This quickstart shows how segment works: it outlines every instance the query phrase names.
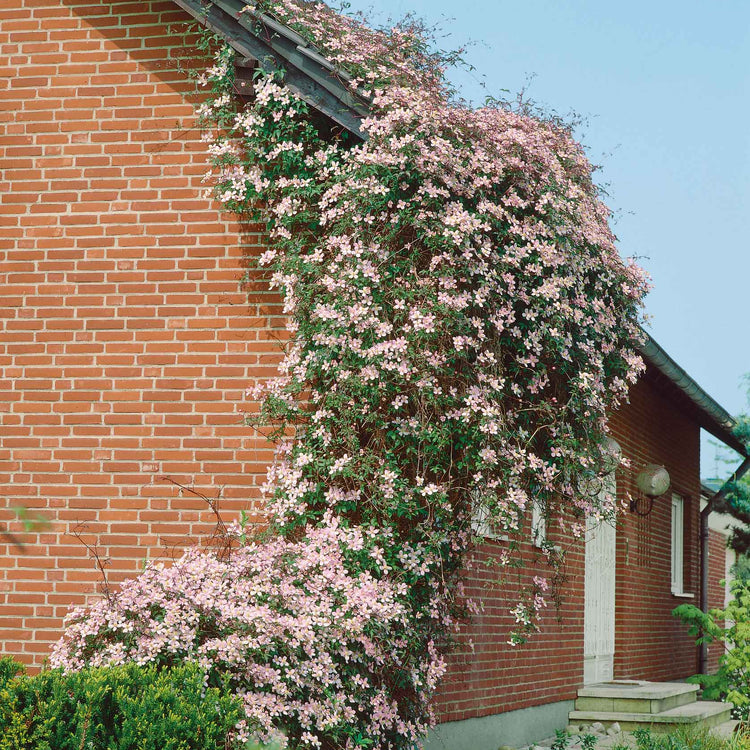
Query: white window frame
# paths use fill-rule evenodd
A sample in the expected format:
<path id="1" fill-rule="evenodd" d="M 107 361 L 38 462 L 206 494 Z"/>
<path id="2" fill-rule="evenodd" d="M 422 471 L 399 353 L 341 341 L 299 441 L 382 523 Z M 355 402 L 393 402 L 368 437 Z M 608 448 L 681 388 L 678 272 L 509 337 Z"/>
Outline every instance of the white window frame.
<path id="1" fill-rule="evenodd" d="M 541 504 L 535 498 L 532 502 L 531 527 L 531 540 L 533 545 L 540 549 L 547 540 L 547 522 Z"/>
<path id="2" fill-rule="evenodd" d="M 509 541 L 510 537 L 507 532 L 498 530 L 492 522 L 486 507 L 482 502 L 479 493 L 474 493 L 472 497 L 472 507 L 471 528 L 475 536 L 497 541 Z M 531 519 L 530 540 L 534 547 L 541 548 L 547 541 L 547 521 L 542 504 L 533 499 L 531 507 Z"/>
<path id="3" fill-rule="evenodd" d="M 684 595 L 684 498 L 677 493 L 673 493 L 671 504 L 671 593 L 677 595 Z"/>
<path id="4" fill-rule="evenodd" d="M 509 536 L 505 533 L 500 533 L 492 522 L 487 508 L 482 502 L 481 495 L 477 492 L 472 494 L 472 506 L 471 529 L 475 536 L 496 541 L 509 541 Z"/>

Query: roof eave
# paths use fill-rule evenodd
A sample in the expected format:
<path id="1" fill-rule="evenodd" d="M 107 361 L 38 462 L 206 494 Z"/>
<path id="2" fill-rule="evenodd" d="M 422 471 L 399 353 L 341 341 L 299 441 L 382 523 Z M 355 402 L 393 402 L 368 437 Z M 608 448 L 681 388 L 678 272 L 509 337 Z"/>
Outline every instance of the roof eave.
<path id="1" fill-rule="evenodd" d="M 645 341 L 640 348 L 640 352 L 646 362 L 655 368 L 671 381 L 698 410 L 702 417 L 700 424 L 705 430 L 744 457 L 750 455 L 746 446 L 735 436 L 733 431 L 736 426 L 736 420 L 687 374 L 650 335 L 644 332 Z"/>
<path id="2" fill-rule="evenodd" d="M 367 101 L 357 96 L 347 82 L 348 75 L 337 68 L 311 48 L 305 40 L 293 31 L 266 15 L 254 9 L 241 0 L 173 0 L 182 8 L 203 25 L 221 36 L 244 58 L 256 61 L 259 67 L 268 72 L 281 72 L 288 88 L 315 109 L 361 140 L 365 138 L 361 128 L 361 120 L 370 113 Z"/>

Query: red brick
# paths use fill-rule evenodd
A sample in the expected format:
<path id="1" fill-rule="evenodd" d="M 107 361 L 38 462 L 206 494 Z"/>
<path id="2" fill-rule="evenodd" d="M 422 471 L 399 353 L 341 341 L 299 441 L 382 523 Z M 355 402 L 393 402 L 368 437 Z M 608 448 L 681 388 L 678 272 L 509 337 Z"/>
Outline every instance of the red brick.
<path id="1" fill-rule="evenodd" d="M 256 379 L 273 375 L 280 349 L 268 347 L 268 366 L 258 367 L 258 330 L 268 325 L 261 308 L 278 307 L 261 275 L 243 292 L 244 254 L 260 254 L 259 235 L 244 237 L 202 193 L 206 154 L 192 119 L 193 104 L 183 97 L 193 89 L 164 64 L 182 53 L 182 42 L 169 27 L 190 19 L 171 2 L 68 3 L 50 8 L 47 0 L 28 0 L 23 7 L 2 13 L 0 39 L 12 32 L 16 53 L 4 47 L 4 76 L 13 86 L 0 92 L 11 120 L 0 125 L 5 172 L 0 197 L 3 274 L 0 309 L 5 328 L 0 350 L 0 381 L 14 384 L 0 394 L 0 478 L 5 506 L 25 505 L 42 508 L 52 521 L 43 552 L 5 553 L 0 564 L 0 590 L 6 598 L 0 629 L 3 650 L 40 665 L 58 634 L 65 608 L 93 592 L 98 575 L 85 549 L 70 536 L 81 520 L 103 553 L 114 557 L 119 578 L 137 573 L 145 556 L 161 557 L 166 535 L 176 544 L 191 543 L 213 531 L 212 514 L 200 499 L 180 497 L 180 490 L 162 479 L 165 473 L 213 498 L 224 485 L 226 517 L 253 510 L 271 450 L 242 451 L 256 439 L 244 428 L 238 438 L 236 413 L 246 388 Z M 227 337 L 233 348 L 213 343 Z M 182 443 L 200 435 L 204 443 Z"/>

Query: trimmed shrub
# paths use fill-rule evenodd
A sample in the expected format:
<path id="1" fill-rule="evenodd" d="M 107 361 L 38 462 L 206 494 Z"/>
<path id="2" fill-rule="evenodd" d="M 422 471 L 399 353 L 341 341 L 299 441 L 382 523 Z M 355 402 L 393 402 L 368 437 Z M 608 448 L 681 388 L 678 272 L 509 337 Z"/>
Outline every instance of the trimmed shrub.
<path id="1" fill-rule="evenodd" d="M 360 528 L 344 529 L 334 517 L 327 517 L 325 527 L 308 529 L 298 543 L 276 536 L 261 544 L 246 544 L 223 560 L 193 548 L 171 566 L 152 564 L 137 578 L 124 582 L 119 592 L 69 616 L 67 631 L 51 656 L 51 665 L 71 671 L 100 666 L 134 663 L 168 666 L 190 662 L 240 696 L 245 713 L 239 733 L 268 743 L 283 733 L 291 747 L 367 747 L 367 742 L 408 732 L 415 742 L 426 727 L 403 722 L 391 693 L 419 698 L 432 691 L 445 666 L 432 646 L 426 658 L 406 664 L 397 659 L 407 635 L 406 608 L 398 601 L 404 586 L 364 571 L 352 576 L 345 566 L 345 554 L 376 559 L 384 554 Z M 377 747 L 391 748 L 384 739 Z"/>
<path id="2" fill-rule="evenodd" d="M 0 663 L 0 750 L 227 750 L 249 746 L 234 738 L 234 728 L 245 715 L 240 702 L 221 686 L 213 687 L 204 685 L 204 672 L 194 664 L 162 669 L 151 666 L 128 665 L 108 668 L 87 669 L 66 675 L 60 670 L 49 670 L 28 678 L 21 666 L 5 658 Z"/>

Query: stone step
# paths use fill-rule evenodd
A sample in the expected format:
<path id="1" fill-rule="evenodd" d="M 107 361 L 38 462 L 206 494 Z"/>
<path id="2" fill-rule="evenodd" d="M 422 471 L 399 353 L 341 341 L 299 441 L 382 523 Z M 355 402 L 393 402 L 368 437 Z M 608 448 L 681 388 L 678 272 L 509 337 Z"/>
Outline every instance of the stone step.
<path id="1" fill-rule="evenodd" d="M 649 728 L 654 732 L 669 732 L 681 726 L 691 725 L 709 728 L 716 727 L 730 721 L 732 704 L 708 701 L 698 701 L 680 706 L 655 714 L 646 714 L 642 712 L 594 711 L 571 711 L 569 715 L 570 726 L 590 725 L 598 722 L 608 729 L 614 722 L 619 724 L 622 731 L 630 732 L 640 728 Z"/>
<path id="2" fill-rule="evenodd" d="M 722 739 L 731 739 L 740 723 L 740 720 L 730 720 L 714 727 L 711 731 L 714 735 Z"/>
<path id="3" fill-rule="evenodd" d="M 696 701 L 698 686 L 685 683 L 663 683 L 629 680 L 623 680 L 589 685 L 579 689 L 575 706 L 576 710 L 584 711 L 656 714 Z"/>

